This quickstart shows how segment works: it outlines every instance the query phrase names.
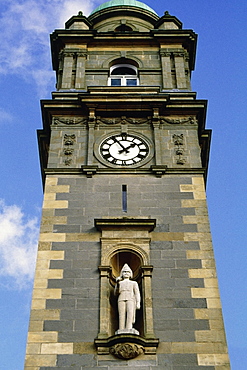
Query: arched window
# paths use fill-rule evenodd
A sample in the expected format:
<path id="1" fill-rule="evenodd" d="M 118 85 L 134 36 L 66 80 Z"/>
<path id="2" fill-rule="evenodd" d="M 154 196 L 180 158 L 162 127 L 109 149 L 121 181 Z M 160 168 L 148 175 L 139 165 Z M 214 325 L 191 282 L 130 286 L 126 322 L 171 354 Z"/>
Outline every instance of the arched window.
<path id="1" fill-rule="evenodd" d="M 122 24 L 116 28 L 115 31 L 118 32 L 129 32 L 133 31 L 131 27 L 125 24 Z"/>
<path id="2" fill-rule="evenodd" d="M 130 64 L 117 64 L 110 67 L 110 76 L 108 79 L 108 85 L 111 86 L 136 86 L 139 84 L 138 73 L 137 67 L 134 66 Z"/>

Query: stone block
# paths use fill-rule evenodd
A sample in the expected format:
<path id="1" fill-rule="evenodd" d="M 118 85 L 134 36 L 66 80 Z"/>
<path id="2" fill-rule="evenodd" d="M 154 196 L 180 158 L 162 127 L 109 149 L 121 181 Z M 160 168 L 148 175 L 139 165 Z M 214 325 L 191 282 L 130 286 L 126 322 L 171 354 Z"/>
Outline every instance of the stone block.
<path id="1" fill-rule="evenodd" d="M 78 342 L 82 342 L 82 340 L 86 342 L 88 342 L 93 339 L 91 338 L 96 338 L 98 334 L 98 327 L 97 325 L 97 329 L 88 331 L 87 332 L 83 331 L 74 331 L 72 332 L 70 331 L 66 333 L 64 332 L 59 332 L 58 334 L 58 338 L 59 342 L 70 342 L 74 343 Z"/>
<path id="2" fill-rule="evenodd" d="M 43 208 L 58 208 L 56 209 L 63 208 L 68 208 L 68 201 L 66 200 L 44 200 L 43 204 Z"/>
<path id="3" fill-rule="evenodd" d="M 204 268 L 206 269 L 189 269 L 188 271 L 190 279 L 191 278 L 212 278 L 216 276 L 216 272 L 215 269 L 208 269 Z"/>
<path id="4" fill-rule="evenodd" d="M 182 250 L 165 250 L 161 251 L 161 258 L 164 259 L 171 258 L 175 260 L 180 259 L 186 259 L 186 251 Z"/>
<path id="5" fill-rule="evenodd" d="M 42 299 L 33 299 L 32 302 L 32 310 L 37 309 L 44 309 L 46 308 L 45 304 L 46 306 L 46 299 L 44 298 Z"/>
<path id="6" fill-rule="evenodd" d="M 41 344 L 39 343 L 28 343 L 26 348 L 26 352 L 27 356 L 29 354 L 40 354 L 41 352 Z"/>
<path id="7" fill-rule="evenodd" d="M 186 342 L 184 341 L 190 342 L 194 342 L 195 340 L 195 338 L 194 331 L 190 331 L 174 330 L 160 330 L 164 328 L 157 327 L 157 329 L 155 326 L 155 334 L 159 339 L 160 341 L 175 342 Z"/>
<path id="8" fill-rule="evenodd" d="M 217 288 L 213 287 L 214 288 L 192 288 L 192 297 L 195 298 L 218 298 L 219 296 L 219 292 Z"/>
<path id="9" fill-rule="evenodd" d="M 40 321 L 32 321 L 34 320 L 30 321 L 28 331 L 31 332 L 42 332 L 43 330 L 43 321 L 39 320 Z"/>
<path id="10" fill-rule="evenodd" d="M 71 354 L 73 355 L 58 355 L 57 358 L 57 367 L 59 368 L 68 367 L 73 368 L 77 366 L 79 367 L 80 365 L 82 368 L 89 367 L 93 368 L 96 366 L 96 362 L 93 355 L 91 354 L 80 355 L 76 354 Z"/>
<path id="11" fill-rule="evenodd" d="M 30 319 L 35 321 L 38 320 L 58 320 L 60 317 L 60 310 L 56 309 L 33 309 L 31 312 L 31 314 Z"/>
<path id="12" fill-rule="evenodd" d="M 61 242 L 53 242 L 52 245 L 52 250 L 63 250 L 68 251 L 66 250 L 72 251 L 79 250 L 79 243 L 77 242 L 65 242 L 67 243 Z"/>
<path id="13" fill-rule="evenodd" d="M 183 259 L 181 260 L 176 260 L 176 264 L 177 268 L 189 268 L 187 269 L 196 268 L 200 268 L 202 267 L 201 262 L 200 260 L 190 260 L 192 259 L 188 260 Z"/>
<path id="14" fill-rule="evenodd" d="M 80 231 L 80 225 L 54 225 L 53 228 L 54 232 L 59 233 L 79 233 Z"/>
<path id="15" fill-rule="evenodd" d="M 173 307 L 178 308 L 207 308 L 206 299 L 200 298 L 192 298 L 190 299 L 175 299 L 173 302 Z"/>
<path id="16" fill-rule="evenodd" d="M 220 298 L 207 298 L 207 304 L 208 308 L 221 308 L 221 303 Z"/>
<path id="17" fill-rule="evenodd" d="M 192 319 L 194 320 L 181 320 L 180 323 L 180 329 L 183 330 L 189 331 L 200 330 L 209 330 L 209 324 L 208 320 L 198 320 Z"/>
<path id="18" fill-rule="evenodd" d="M 180 215 L 182 216 L 191 217 L 195 215 L 195 209 L 193 208 L 191 208 L 171 207 L 170 210 L 171 215 L 174 216 Z"/>
<path id="19" fill-rule="evenodd" d="M 187 278 L 188 276 L 188 270 L 184 269 L 172 269 L 170 270 L 171 278 Z"/>
<path id="20" fill-rule="evenodd" d="M 65 307 L 69 309 L 70 308 L 75 308 L 76 303 L 76 299 L 72 297 L 68 298 L 66 298 L 62 297 L 64 298 L 59 300 L 57 299 L 47 299 L 46 302 L 46 307 L 48 310 L 51 309 L 58 309 L 65 308 Z"/>
<path id="21" fill-rule="evenodd" d="M 229 359 L 227 354 L 198 354 L 198 361 L 199 365 L 204 366 L 216 366 L 229 365 L 229 370 L 230 370 L 230 368 Z"/>
<path id="22" fill-rule="evenodd" d="M 197 330 L 195 333 L 195 337 L 197 342 L 215 343 L 216 342 L 225 343 L 225 334 L 223 330 Z"/>
<path id="23" fill-rule="evenodd" d="M 31 343 L 40 343 L 49 342 L 49 343 L 53 342 L 57 342 L 57 337 L 58 333 L 56 332 L 30 332 L 32 333 L 28 333 L 28 342 Z"/>
<path id="24" fill-rule="evenodd" d="M 40 236 L 40 241 L 45 242 L 60 242 L 65 241 L 66 234 L 64 233 L 41 233 Z"/>
<path id="25" fill-rule="evenodd" d="M 206 260 L 210 259 L 214 259 L 214 256 L 213 251 L 203 250 L 205 251 L 197 250 L 188 250 L 187 253 L 187 258 L 190 259 L 202 259 Z"/>
<path id="26" fill-rule="evenodd" d="M 71 320 L 45 320 L 44 323 L 44 331 L 51 331 L 64 332 L 71 330 L 72 332 L 73 328 L 73 321 Z"/>
<path id="27" fill-rule="evenodd" d="M 181 232 L 188 233 L 197 232 L 198 230 L 198 229 L 197 225 L 191 224 L 171 224 L 169 228 L 169 231 L 172 232 Z"/>
<path id="28" fill-rule="evenodd" d="M 181 298 L 191 298 L 191 291 L 189 287 L 188 289 L 182 288 L 175 288 L 177 289 L 171 288 L 167 288 L 164 286 L 157 285 L 157 286 L 153 284 L 153 296 L 158 295 L 160 296 L 158 297 L 164 297 L 164 299 Z"/>
<path id="29" fill-rule="evenodd" d="M 202 279 L 196 278 L 198 279 L 186 278 L 176 278 L 175 281 L 176 286 L 180 287 L 184 286 L 185 287 L 199 287 L 204 288 L 204 280 Z"/>
<path id="30" fill-rule="evenodd" d="M 70 260 L 51 260 L 50 263 L 50 269 L 71 269 L 72 265 L 72 261 Z"/>
<path id="31" fill-rule="evenodd" d="M 194 319 L 194 310 L 191 308 L 165 308 L 157 307 L 159 308 L 154 308 L 154 313 L 155 319 L 160 319 L 158 318 L 165 317 L 166 319 L 175 320 L 179 319 L 181 320 L 190 319 Z"/>
<path id="32" fill-rule="evenodd" d="M 46 299 L 53 298 L 60 299 L 62 294 L 62 293 L 61 289 L 34 289 L 33 292 L 33 299 L 45 298 Z"/>
<path id="33" fill-rule="evenodd" d="M 33 366 L 55 366 L 56 364 L 56 355 L 42 355 L 38 354 L 40 355 L 27 355 L 26 358 L 26 364 L 25 364 L 27 368 Z"/>
<path id="34" fill-rule="evenodd" d="M 36 279 L 39 279 L 43 277 L 43 278 L 48 279 L 62 279 L 63 277 L 63 270 L 61 269 L 56 269 L 50 270 L 51 269 L 47 270 L 37 270 L 35 276 Z"/>
<path id="35" fill-rule="evenodd" d="M 180 232 L 163 232 L 155 233 L 157 232 L 152 232 L 151 235 L 152 241 L 176 241 L 178 240 L 183 241 L 184 239 L 184 233 Z"/>
<path id="36" fill-rule="evenodd" d="M 46 259 L 53 260 L 63 260 L 64 258 L 64 252 L 62 251 L 55 251 L 52 250 L 48 251 L 38 251 L 38 259 L 41 260 L 48 260 Z"/>
<path id="37" fill-rule="evenodd" d="M 43 343 L 41 346 L 41 354 L 48 354 L 46 355 L 55 354 L 73 354 L 73 343 Z"/>
<path id="38" fill-rule="evenodd" d="M 39 288 L 46 288 L 47 286 L 47 279 L 43 279 L 37 278 L 34 280 L 34 284 L 33 287 L 38 289 Z"/>

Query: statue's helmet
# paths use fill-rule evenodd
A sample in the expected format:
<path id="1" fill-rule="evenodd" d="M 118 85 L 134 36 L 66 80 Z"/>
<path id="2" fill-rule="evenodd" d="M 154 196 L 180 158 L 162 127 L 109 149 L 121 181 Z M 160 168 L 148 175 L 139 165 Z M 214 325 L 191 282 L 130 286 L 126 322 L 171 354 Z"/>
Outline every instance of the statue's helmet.
<path id="1" fill-rule="evenodd" d="M 121 270 L 120 275 L 120 277 L 124 276 L 122 275 L 124 271 L 126 271 L 130 272 L 130 277 L 132 278 L 133 277 L 133 273 L 131 269 L 127 263 L 125 263 Z"/>

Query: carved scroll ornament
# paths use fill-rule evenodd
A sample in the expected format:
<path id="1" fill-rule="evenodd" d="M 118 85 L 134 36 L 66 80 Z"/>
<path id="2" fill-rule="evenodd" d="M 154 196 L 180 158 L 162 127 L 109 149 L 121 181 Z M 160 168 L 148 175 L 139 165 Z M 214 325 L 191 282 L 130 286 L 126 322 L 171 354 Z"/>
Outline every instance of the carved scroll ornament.
<path id="1" fill-rule="evenodd" d="M 120 117 L 112 118 L 108 118 L 98 117 L 97 120 L 97 124 L 113 125 L 122 124 L 135 124 L 139 125 L 142 124 L 146 124 L 150 122 L 150 119 L 148 118 L 132 118 L 124 116 Z"/>
<path id="2" fill-rule="evenodd" d="M 87 118 L 70 117 L 68 118 L 55 118 L 54 116 L 53 120 L 53 124 L 56 125 L 62 124 L 65 125 L 79 125 L 79 124 L 83 125 L 87 123 Z"/>
<path id="3" fill-rule="evenodd" d="M 163 117 L 161 118 L 161 122 L 162 124 L 166 123 L 171 124 L 197 124 L 198 122 L 196 118 L 192 116 L 185 118 L 173 118 Z"/>
<path id="4" fill-rule="evenodd" d="M 144 348 L 142 346 L 132 343 L 120 343 L 115 345 L 110 348 L 110 353 L 119 358 L 124 359 L 132 359 L 136 357 L 144 352 Z"/>

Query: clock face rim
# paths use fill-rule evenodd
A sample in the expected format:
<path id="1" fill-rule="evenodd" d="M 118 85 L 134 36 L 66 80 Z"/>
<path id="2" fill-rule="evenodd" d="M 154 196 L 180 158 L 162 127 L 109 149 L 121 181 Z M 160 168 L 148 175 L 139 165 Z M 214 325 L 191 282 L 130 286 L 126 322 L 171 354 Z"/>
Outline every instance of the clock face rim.
<path id="1" fill-rule="evenodd" d="M 114 168 L 132 168 L 141 167 L 145 164 L 150 161 L 153 156 L 153 145 L 151 141 L 145 136 L 139 133 L 133 131 L 123 132 L 116 131 L 109 133 L 102 136 L 95 142 L 94 152 L 96 157 L 100 162 L 109 167 Z M 148 149 L 148 153 L 146 154 L 144 158 L 137 162 L 130 164 L 132 163 L 117 164 L 107 160 L 102 154 L 102 146 L 109 138 L 109 140 L 113 137 L 122 136 L 120 135 L 126 134 L 127 136 L 134 137 L 134 139 L 140 140 L 143 145 Z M 135 155 L 137 149 L 134 147 L 129 149 L 130 151 L 130 155 L 129 160 L 127 157 L 127 161 L 133 159 L 139 155 Z M 114 142 L 110 145 L 112 146 L 111 152 L 114 153 L 116 150 L 116 145 Z M 136 144 L 136 146 L 141 145 L 141 144 Z M 120 151 L 124 149 L 119 148 Z M 125 160 L 120 158 L 119 158 L 119 160 Z"/>

